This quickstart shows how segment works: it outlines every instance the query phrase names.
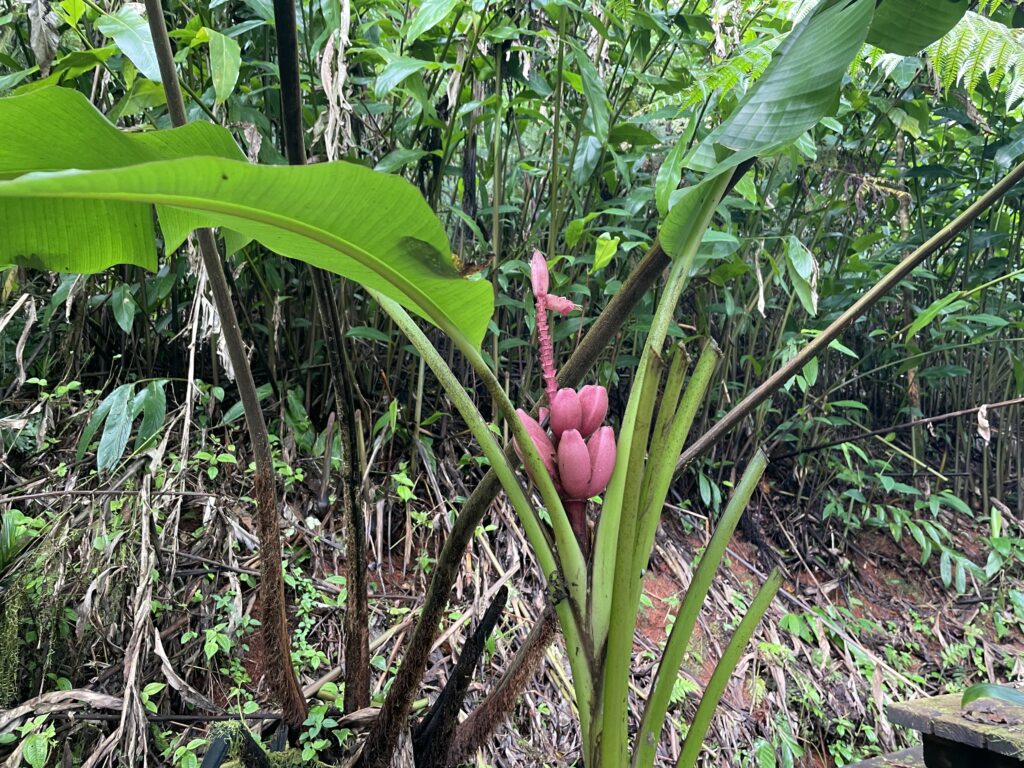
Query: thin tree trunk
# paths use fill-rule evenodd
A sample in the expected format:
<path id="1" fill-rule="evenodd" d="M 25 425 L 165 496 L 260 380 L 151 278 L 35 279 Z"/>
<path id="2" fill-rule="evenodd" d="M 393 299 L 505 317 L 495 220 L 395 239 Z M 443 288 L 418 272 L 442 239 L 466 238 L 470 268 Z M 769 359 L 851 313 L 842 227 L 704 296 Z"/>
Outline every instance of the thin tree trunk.
<path id="1" fill-rule="evenodd" d="M 299 728 L 305 719 L 308 709 L 292 664 L 286 611 L 276 491 L 269 437 L 214 234 L 210 229 L 198 230 L 199 252 L 205 267 L 243 407 L 255 465 L 254 496 L 256 503 L 257 531 L 260 543 L 260 612 L 265 664 L 264 671 L 274 699 L 281 706 L 284 720 L 289 726 Z M 146 0 L 145 5 L 158 60 L 169 113 L 173 126 L 185 125 L 187 119 L 160 0 Z"/>
<path id="2" fill-rule="evenodd" d="M 353 375 L 345 347 L 342 327 L 330 275 L 321 269 L 307 265 L 324 334 L 337 411 L 342 416 L 339 425 L 342 454 L 342 478 L 339 488 L 346 529 L 347 600 L 344 621 L 345 683 L 343 709 L 346 714 L 370 705 L 370 668 L 365 520 L 358 491 L 359 477 L 355 460 L 355 403 Z M 281 92 L 283 140 L 286 157 L 291 165 L 304 165 L 307 159 L 303 135 L 301 90 L 294 0 L 273 0 Z"/>

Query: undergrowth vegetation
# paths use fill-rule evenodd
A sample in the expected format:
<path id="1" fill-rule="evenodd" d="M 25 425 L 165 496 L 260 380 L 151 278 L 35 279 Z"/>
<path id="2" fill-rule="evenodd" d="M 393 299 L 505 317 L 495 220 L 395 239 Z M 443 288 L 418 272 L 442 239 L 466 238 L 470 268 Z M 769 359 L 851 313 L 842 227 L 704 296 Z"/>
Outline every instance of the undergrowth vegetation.
<path id="1" fill-rule="evenodd" d="M 144 6 L 81 0 L 0 3 L 0 97 L 87 100 L 120 129 L 121 152 L 138 154 L 140 188 L 185 158 L 188 182 L 209 178 L 214 190 L 303 207 L 303 187 L 257 171 L 232 191 L 216 185 L 222 158 L 295 166 L 293 120 L 306 163 L 338 170 L 339 200 L 329 183 L 313 190 L 322 224 L 361 228 L 362 237 L 421 278 L 397 297 L 355 272 L 323 278 L 330 261 L 304 241 L 296 254 L 224 223 L 219 233 L 225 273 L 268 435 L 292 668 L 307 710 L 281 759 L 304 765 L 345 764 L 397 682 L 432 579 L 457 567 L 425 649 L 430 665 L 409 696 L 409 717 L 426 728 L 465 648 L 480 640 L 476 679 L 455 711 L 473 712 L 500 680 L 511 678 L 512 695 L 486 732 L 458 757 L 473 766 L 574 765 L 590 755 L 571 634 L 553 643 L 568 541 L 557 540 L 558 568 L 549 572 L 514 497 L 500 495 L 481 436 L 392 306 L 395 300 L 436 327 L 423 332 L 496 439 L 509 444 L 513 429 L 488 376 L 519 406 L 547 405 L 530 258 L 545 253 L 551 292 L 576 306 L 550 326 L 555 355 L 569 373 L 608 390 L 607 421 L 623 441 L 650 357 L 677 351 L 681 371 L 714 345 L 718 356 L 705 399 L 696 404 L 688 450 L 774 372 L 797 359 L 803 363 L 715 443 L 682 455 L 645 568 L 623 716 L 636 733 L 686 595 L 760 447 L 768 458 L 732 539 L 669 691 L 654 764 L 675 765 L 723 650 L 777 567 L 785 580 L 737 663 L 703 744 L 699 765 L 840 766 L 911 743 L 884 718 L 887 702 L 1024 677 L 1024 287 L 1022 189 L 1014 186 L 804 362 L 800 354 L 910 253 L 923 246 L 1024 159 L 1024 13 L 1011 2 L 958 3 L 957 23 L 913 52 L 860 45 L 826 114 L 784 146 L 760 147 L 724 177 L 686 267 L 667 273 L 666 221 L 702 189 L 720 137 L 798 28 L 829 4 L 795 0 L 567 3 L 358 0 L 297 2 L 298 110 L 289 107 L 275 5 L 261 0 L 164 4 L 188 122 L 221 125 L 235 141 L 184 158 L 172 140 L 146 141 L 176 124 Z M 82 274 L 53 266 L 44 249 L 0 255 L 0 753 L 12 766 L 150 764 L 197 767 L 218 744 L 240 765 L 252 743 L 269 747 L 286 708 L 266 670 L 280 664 L 267 640 L 259 455 L 245 421 L 252 415 L 197 236 L 160 214 L 160 260 L 128 247 Z M 39 125 L 39 164 L 26 167 L 0 144 L 0 184 L 47 184 L 25 171 L 118 168 L 80 159 L 109 138 L 85 111 L 75 126 Z M 89 228 L 67 232 L 78 202 L 61 200 L 35 236 L 111 247 Z M 650 275 L 600 350 L 585 350 L 586 340 L 646 270 Z M 452 566 L 442 548 L 488 481 L 491 491 Z M 19 238 L 23 199 L 0 198 L 0 243 Z M 535 473 L 538 529 L 558 537 L 559 513 Z M 405 178 L 383 215 L 369 204 L 381 173 Z M 347 666 L 363 594 L 365 664 Z M 467 327 L 487 369 L 476 368 L 458 336 Z M 350 553 L 355 529 L 362 532 L 364 567 Z M 645 353 L 663 318 L 666 347 Z M 481 313 L 476 297 L 494 295 L 494 314 Z"/>

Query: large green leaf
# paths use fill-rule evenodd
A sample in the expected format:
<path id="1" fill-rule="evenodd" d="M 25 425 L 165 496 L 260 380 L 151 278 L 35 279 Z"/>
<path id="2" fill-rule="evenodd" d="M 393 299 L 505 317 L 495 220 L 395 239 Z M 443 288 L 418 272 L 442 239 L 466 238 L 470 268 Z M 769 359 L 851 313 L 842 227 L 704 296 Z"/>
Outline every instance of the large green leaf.
<path id="1" fill-rule="evenodd" d="M 659 232 L 659 242 L 667 255 L 674 259 L 682 253 L 686 245 L 695 235 L 695 229 L 705 224 L 700 220 L 699 213 L 715 190 L 715 180 L 721 175 L 718 173 L 708 175 L 697 184 L 676 191 L 674 203 L 662 222 Z M 703 229 L 699 234 L 703 236 Z"/>
<path id="2" fill-rule="evenodd" d="M 238 79 L 241 63 L 241 51 L 238 41 L 212 29 L 204 27 L 200 32 L 208 41 L 210 54 L 211 74 L 216 100 L 218 104 L 225 102 L 234 90 Z"/>
<path id="3" fill-rule="evenodd" d="M 112 168 L 146 162 L 196 155 L 211 155 L 241 160 L 245 157 L 226 130 L 209 123 L 197 122 L 177 129 L 143 132 L 122 132 L 103 117 L 81 93 L 67 88 L 51 87 L 0 100 L 0 179 L 10 178 L 33 171 Z"/>
<path id="4" fill-rule="evenodd" d="M 11 263 L 79 271 L 75 256 L 81 235 L 91 228 L 95 204 L 119 217 L 132 217 L 154 204 L 181 209 L 187 216 L 161 220 L 166 249 L 178 247 L 193 227 L 226 227 L 258 241 L 275 252 L 330 270 L 384 293 L 449 332 L 462 332 L 475 346 L 481 342 L 492 308 L 492 289 L 487 282 L 461 279 L 453 264 L 444 230 L 416 189 L 402 179 L 343 162 L 298 167 L 257 166 L 210 156 L 141 164 L 121 169 L 35 174 L 0 183 L 0 198 L 17 202 L 35 237 L 34 248 L 19 253 L 8 246 L 4 209 L 0 207 L 0 265 Z M 55 224 L 50 220 L 50 205 L 57 200 L 77 203 L 74 218 Z"/>
<path id="5" fill-rule="evenodd" d="M 412 75 L 424 69 L 437 68 L 437 63 L 383 52 L 382 55 L 386 57 L 387 63 L 383 70 L 378 76 L 374 86 L 374 94 L 376 98 L 382 99 L 399 85 Z"/>
<path id="6" fill-rule="evenodd" d="M 422 35 L 442 22 L 454 10 L 459 0 L 424 0 L 412 20 L 405 29 L 406 40 L 411 44 Z"/>
<path id="7" fill-rule="evenodd" d="M 97 451 L 97 467 L 102 472 L 110 471 L 122 458 L 130 435 L 135 415 L 130 405 L 133 393 L 133 385 L 121 385 L 109 396 L 111 403 Z"/>
<path id="8" fill-rule="evenodd" d="M 70 272 L 96 271 L 121 262 L 155 265 L 155 240 L 152 206 L 157 205 L 165 250 L 177 249 L 193 228 L 225 227 L 259 241 L 275 252 L 333 271 L 386 294 L 450 333 L 460 333 L 479 346 L 493 307 L 492 289 L 486 282 L 462 279 L 454 267 L 445 231 L 418 191 L 404 180 L 352 164 L 332 163 L 300 167 L 258 166 L 222 157 L 200 156 L 158 161 L 162 157 L 185 154 L 189 149 L 210 154 L 226 147 L 212 134 L 223 130 L 214 126 L 187 135 L 184 129 L 131 136 L 120 133 L 92 108 L 54 109 L 50 100 L 40 100 L 41 109 L 19 97 L 0 100 L 0 136 L 21 125 L 0 148 L 0 182 L 0 265 L 13 264 Z M 29 141 L 34 125 L 60 139 L 58 148 L 46 140 Z M 65 93 L 55 97 L 69 107 L 76 100 Z M 126 243 L 139 252 L 127 253 Z M 44 118 L 57 122 L 44 127 Z M 58 172 L 24 173 L 44 169 Z"/>
<path id="9" fill-rule="evenodd" d="M 705 138 L 696 154 L 703 161 L 697 165 L 707 167 L 706 158 L 714 156 L 714 145 L 733 151 L 741 158 L 772 150 L 797 138 L 836 108 L 841 83 L 851 63 L 865 41 L 876 0 L 825 0 L 795 27 L 776 51 L 769 66 L 729 117 Z M 735 156 L 728 162 L 734 166 L 739 159 Z"/>
<path id="10" fill-rule="evenodd" d="M 876 9 L 867 38 L 867 42 L 890 52 L 903 55 L 914 55 L 942 37 L 957 24 L 966 12 L 971 0 L 882 0 Z"/>
<path id="11" fill-rule="evenodd" d="M 241 160 L 245 158 L 226 130 L 208 123 L 195 123 L 173 130 L 124 133 L 107 121 L 80 92 L 54 87 L 0 100 L 0 181 L 31 172 L 70 169 L 101 169 L 196 155 L 211 155 Z M 118 263 L 132 264 L 155 271 L 156 263 L 151 213 L 144 205 L 130 208 L 110 203 L 87 203 L 71 200 L 55 200 L 49 204 L 47 217 L 41 220 L 30 212 L 38 205 L 16 200 L 2 200 L 0 206 L 0 254 L 29 257 L 38 252 L 39 245 L 73 222 L 89 221 L 89 225 L 67 235 L 74 244 L 74 260 L 62 258 L 53 250 L 46 268 L 66 272 L 96 272 Z M 183 217 L 180 211 L 159 208 L 160 219 L 169 226 Z M 175 228 L 180 229 L 186 223 L 177 221 Z"/>

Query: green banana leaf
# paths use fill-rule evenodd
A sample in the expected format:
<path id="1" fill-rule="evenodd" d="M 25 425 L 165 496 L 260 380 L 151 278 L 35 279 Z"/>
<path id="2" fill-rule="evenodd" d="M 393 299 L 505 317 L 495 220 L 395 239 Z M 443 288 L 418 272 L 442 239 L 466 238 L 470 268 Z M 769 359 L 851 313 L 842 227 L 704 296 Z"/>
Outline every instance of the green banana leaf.
<path id="1" fill-rule="evenodd" d="M 155 131 L 120 131 L 98 112 L 83 94 L 67 88 L 51 87 L 0 100 L 0 179 L 10 179 L 28 172 L 79 169 L 102 169 L 197 155 L 209 155 L 241 160 L 246 158 L 226 130 L 210 123 L 198 122 L 174 129 Z"/>
<path id="2" fill-rule="evenodd" d="M 226 130 L 210 123 L 194 123 L 174 130 L 121 132 L 101 115 L 82 93 L 66 88 L 52 87 L 0 100 L 0 180 L 11 179 L 30 172 L 110 168 L 195 155 L 207 155 L 243 160 L 244 156 Z M 35 258 L 39 267 L 62 272 L 97 272 L 117 264 L 130 264 L 155 271 L 157 264 L 151 212 L 143 208 L 130 209 L 107 202 L 51 201 L 44 215 L 34 214 L 40 204 L 6 199 L 0 206 L 0 252 Z M 75 246 L 66 259 L 52 252 L 47 262 L 38 246 L 50 229 L 63 229 L 70 223 L 89 220 L 89 226 L 68 234 Z M 178 228 L 184 226 L 181 213 L 160 207 L 157 212 L 162 222 L 176 222 Z M 0 254 L 0 266 L 11 263 Z"/>
<path id="3" fill-rule="evenodd" d="M 694 228 L 699 225 L 698 212 L 704 207 L 715 188 L 715 181 L 722 172 L 707 174 L 698 184 L 679 190 L 676 194 L 676 199 L 663 220 L 659 232 L 659 238 L 662 248 L 669 257 L 674 259 L 682 252 L 689 239 L 694 236 Z M 705 233 L 699 232 L 700 237 Z"/>
<path id="4" fill-rule="evenodd" d="M 704 166 L 715 145 L 748 157 L 785 144 L 797 138 L 835 108 L 838 102 L 839 89 L 851 63 L 865 41 L 875 6 L 875 0 L 841 0 L 823 3 L 796 25 L 776 51 L 770 64 L 730 116 L 704 139 L 695 156 L 704 158 Z"/>
<path id="5" fill-rule="evenodd" d="M 904 55 L 916 54 L 949 32 L 960 20 L 969 8 L 970 0 L 883 0 L 876 9 L 866 41 L 889 52 Z"/>
<path id="6" fill-rule="evenodd" d="M 843 79 L 864 43 L 869 42 L 888 51 L 905 55 L 916 53 L 944 35 L 962 18 L 970 0 L 880 0 L 876 6 L 875 0 L 823 0 L 815 9 L 796 25 L 774 54 L 771 63 L 730 116 L 701 142 L 687 160 L 688 166 L 696 170 L 722 170 L 755 156 L 773 153 L 811 128 L 823 117 L 835 111 Z"/>
<path id="7" fill-rule="evenodd" d="M 380 291 L 451 334 L 460 334 L 479 347 L 492 312 L 493 296 L 489 283 L 463 279 L 454 267 L 444 229 L 417 190 L 402 179 L 343 162 L 298 167 L 258 166 L 228 158 L 230 135 L 216 126 L 134 135 L 121 134 L 81 98 L 51 88 L 49 98 L 25 105 L 30 96 L 0 99 L 0 201 L 0 267 L 13 264 L 55 271 L 94 272 L 122 262 L 154 269 L 156 260 L 153 206 L 157 207 L 166 253 L 178 248 L 195 227 L 225 227 L 260 242 L 274 252 L 318 266 Z"/>

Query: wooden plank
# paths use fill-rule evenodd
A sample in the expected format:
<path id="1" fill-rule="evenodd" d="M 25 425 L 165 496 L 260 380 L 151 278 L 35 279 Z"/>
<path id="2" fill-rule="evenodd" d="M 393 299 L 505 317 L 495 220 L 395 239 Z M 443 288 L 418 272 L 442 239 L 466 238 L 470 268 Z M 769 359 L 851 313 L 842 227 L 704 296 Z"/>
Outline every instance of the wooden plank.
<path id="1" fill-rule="evenodd" d="M 891 722 L 938 738 L 1007 756 L 1024 761 L 1024 708 L 991 699 L 978 700 L 961 710 L 959 693 L 890 705 L 886 711 Z"/>
<path id="2" fill-rule="evenodd" d="M 875 758 L 846 767 L 848 768 L 926 768 L 921 747 L 919 746 Z"/>

